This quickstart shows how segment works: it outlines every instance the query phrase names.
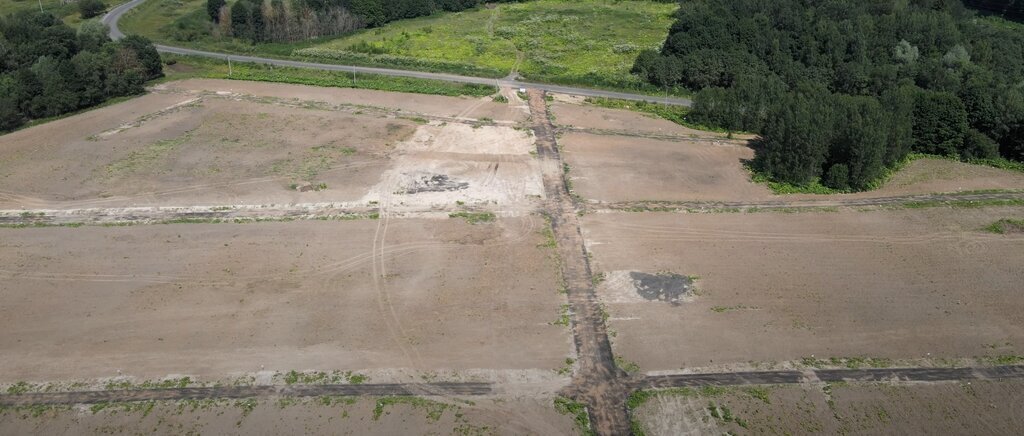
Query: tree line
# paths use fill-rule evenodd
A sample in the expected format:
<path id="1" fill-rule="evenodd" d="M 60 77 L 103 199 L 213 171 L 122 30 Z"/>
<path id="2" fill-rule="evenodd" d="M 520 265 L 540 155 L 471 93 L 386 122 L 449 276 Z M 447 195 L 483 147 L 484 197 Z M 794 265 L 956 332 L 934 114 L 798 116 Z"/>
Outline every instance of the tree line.
<path id="1" fill-rule="evenodd" d="M 690 120 L 735 131 L 759 132 L 754 167 L 777 181 L 800 185 L 819 183 L 840 190 L 868 190 L 912 151 L 973 159 L 1005 158 L 1024 161 L 1024 32 L 983 20 L 957 0 L 834 0 L 818 2 L 799 0 L 691 0 L 683 2 L 662 50 L 641 52 L 632 70 L 657 86 L 688 88 L 696 92 Z"/>
<path id="2" fill-rule="evenodd" d="M 483 5 L 485 0 L 239 0 L 229 7 L 224 0 L 207 0 L 207 13 L 221 33 L 248 40 L 255 43 L 293 41 L 341 34 L 368 27 L 377 27 L 396 20 L 424 16 L 443 11 L 460 11 Z M 488 3 L 513 2 L 517 0 L 492 0 Z"/>
<path id="3" fill-rule="evenodd" d="M 109 38 L 106 26 L 94 21 L 84 21 L 77 32 L 49 13 L 23 11 L 0 19 L 0 131 L 7 131 L 22 126 L 27 120 L 56 116 L 101 103 L 112 97 L 142 93 L 146 80 L 162 76 L 161 60 L 153 45 L 144 38 L 133 35 L 113 43 Z"/>
<path id="4" fill-rule="evenodd" d="M 1024 19 L 1024 0 L 963 0 L 964 4 L 971 8 L 977 9 L 983 11 L 1009 18 L 1020 19 Z"/>

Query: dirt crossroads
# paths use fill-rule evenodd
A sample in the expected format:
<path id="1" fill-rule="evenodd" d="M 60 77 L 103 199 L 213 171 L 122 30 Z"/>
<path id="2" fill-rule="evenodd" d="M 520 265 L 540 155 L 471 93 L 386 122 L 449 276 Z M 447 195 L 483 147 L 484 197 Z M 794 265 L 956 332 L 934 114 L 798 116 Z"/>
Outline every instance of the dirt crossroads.
<path id="1" fill-rule="evenodd" d="M 543 91 L 530 89 L 528 102 L 506 89 L 507 102 L 209 80 L 169 83 L 143 98 L 3 136 L 8 158 L 0 162 L 0 366 L 0 432 L 43 433 L 91 429 L 149 430 L 166 421 L 202 421 L 167 432 L 242 433 L 270 427 L 282 432 L 304 431 L 287 423 L 310 419 L 310 433 L 439 433 L 560 434 L 576 431 L 608 435 L 745 431 L 738 421 L 717 422 L 703 398 L 670 398 L 710 388 L 808 390 L 825 399 L 834 386 L 1019 383 L 1024 367 L 1013 365 L 1022 340 L 1016 260 L 1024 235 L 983 232 L 995 220 L 1024 215 L 1021 175 L 949 162 L 916 162 L 876 193 L 778 197 L 750 181 L 740 162 L 751 152 L 740 142 L 686 130 L 636 114 L 550 100 Z M 138 421 L 96 410 L 152 403 L 162 416 Z M 240 403 L 213 405 L 183 419 L 175 404 L 229 399 Z M 360 374 L 358 384 L 323 375 L 347 369 Z M 657 399 L 637 409 L 635 393 Z M 284 412 L 293 399 L 309 402 Z M 465 422 L 461 409 L 479 421 Z M 938 282 L 942 269 L 955 272 Z"/>

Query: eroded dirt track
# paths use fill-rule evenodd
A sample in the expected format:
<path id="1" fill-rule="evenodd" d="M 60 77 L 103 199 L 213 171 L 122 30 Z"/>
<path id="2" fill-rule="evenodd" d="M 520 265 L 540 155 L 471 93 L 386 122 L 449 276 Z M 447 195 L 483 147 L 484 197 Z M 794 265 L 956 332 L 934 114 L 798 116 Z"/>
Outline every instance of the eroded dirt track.
<path id="1" fill-rule="evenodd" d="M 364 384 L 256 386 L 197 387 L 152 389 L 34 393 L 0 396 L 0 406 L 48 405 L 65 404 L 90 404 L 116 402 L 149 401 L 172 401 L 216 398 L 221 399 L 234 399 L 277 396 L 298 397 L 331 396 L 408 396 L 412 395 L 465 396 L 487 395 L 492 393 L 491 385 L 487 383 L 430 383 L 428 384 Z"/>
<path id="2" fill-rule="evenodd" d="M 562 265 L 562 273 L 572 315 L 574 339 L 576 343 L 580 366 L 569 394 L 588 406 L 593 428 L 599 434 L 620 435 L 629 433 L 629 421 L 625 406 L 626 389 L 622 382 L 622 375 L 615 365 L 602 311 L 594 290 L 592 275 L 586 255 L 575 203 L 567 188 L 555 136 L 555 130 L 549 119 L 544 93 L 531 89 L 529 98 L 534 132 L 537 139 L 538 154 L 544 161 L 542 165 L 544 186 L 547 197 L 546 212 L 550 219 Z"/>

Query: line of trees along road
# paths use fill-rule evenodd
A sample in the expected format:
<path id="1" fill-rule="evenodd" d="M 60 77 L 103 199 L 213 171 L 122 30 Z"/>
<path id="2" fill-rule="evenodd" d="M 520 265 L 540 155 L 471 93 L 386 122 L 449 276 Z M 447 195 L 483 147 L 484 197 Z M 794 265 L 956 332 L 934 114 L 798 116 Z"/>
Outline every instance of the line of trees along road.
<path id="1" fill-rule="evenodd" d="M 871 189 L 887 171 L 913 151 L 976 159 L 1005 158 L 1024 161 L 1024 30 L 983 19 L 958 0 L 834 0 L 815 2 L 800 0 L 684 0 L 662 50 L 641 52 L 632 70 L 657 86 L 683 86 L 696 92 L 690 120 L 731 130 L 759 132 L 754 167 L 777 181 L 800 185 L 819 183 L 841 190 Z"/>
<path id="2" fill-rule="evenodd" d="M 162 75 L 162 67 L 159 55 L 151 43 L 143 37 L 130 36 L 117 42 L 110 41 L 106 27 L 95 21 L 84 21 L 77 32 L 52 15 L 36 12 L 21 12 L 0 19 L 0 132 L 17 128 L 29 120 L 55 116 L 102 103 L 110 98 L 142 93 L 145 81 Z"/>

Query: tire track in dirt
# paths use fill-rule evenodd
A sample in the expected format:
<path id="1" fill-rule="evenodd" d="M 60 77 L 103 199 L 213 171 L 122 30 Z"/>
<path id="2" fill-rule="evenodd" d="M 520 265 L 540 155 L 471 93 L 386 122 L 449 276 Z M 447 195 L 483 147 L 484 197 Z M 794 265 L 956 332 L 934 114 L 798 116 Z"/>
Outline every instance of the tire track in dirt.
<path id="1" fill-rule="evenodd" d="M 844 207 L 848 208 L 898 206 L 917 203 L 969 202 L 1008 201 L 1017 201 L 1024 200 L 1024 191 L 1007 191 L 1005 192 L 980 192 L 944 193 L 865 198 L 844 198 L 793 200 L 745 201 L 652 201 L 606 202 L 590 201 L 587 206 L 589 212 L 621 211 L 708 212 L 723 210 L 742 212 L 752 210 L 759 210 L 832 208 Z"/>
<path id="2" fill-rule="evenodd" d="M 372 280 L 377 296 L 378 310 L 384 319 L 387 326 L 389 335 L 405 356 L 410 368 L 419 368 L 422 359 L 417 349 L 412 345 L 407 343 L 409 337 L 402 325 L 387 288 L 386 256 L 385 244 L 387 231 L 390 224 L 390 214 L 389 210 L 394 192 L 393 188 L 397 189 L 397 183 L 392 182 L 383 192 L 379 201 L 378 218 L 372 246 Z"/>
<path id="3" fill-rule="evenodd" d="M 787 370 L 720 373 L 676 374 L 648 376 L 630 382 L 631 389 L 653 389 L 683 387 L 762 385 L 795 384 L 822 382 L 828 383 L 851 382 L 941 382 L 975 380 L 1000 380 L 1024 378 L 1024 366 L 1016 365 L 980 367 L 934 368 L 926 367 L 904 368 L 830 369 L 813 369 L 806 371 Z"/>
<path id="4" fill-rule="evenodd" d="M 420 395 L 424 392 L 429 392 L 433 395 L 458 396 L 476 396 L 493 394 L 492 384 L 472 382 L 465 383 L 443 382 L 439 383 L 407 384 L 365 384 L 254 386 L 232 386 L 147 389 L 14 394 L 0 395 L 0 406 L 9 407 L 36 405 L 57 405 L 88 404 L 116 402 L 197 400 L 198 399 L 236 399 L 266 397 L 363 396 L 405 396 Z"/>
<path id="5" fill-rule="evenodd" d="M 566 394 L 587 406 L 592 428 L 598 435 L 621 435 L 630 433 L 630 425 L 625 403 L 628 390 L 622 382 L 625 375 L 616 367 L 601 307 L 597 300 L 588 259 L 586 254 L 575 203 L 569 192 L 556 140 L 556 131 L 550 120 L 544 92 L 531 88 L 529 95 L 532 124 L 536 139 L 538 155 L 541 159 L 542 176 L 546 196 L 545 211 L 550 219 L 558 254 L 561 259 L 562 275 L 568 296 L 573 334 L 577 352 L 579 367 Z"/>

